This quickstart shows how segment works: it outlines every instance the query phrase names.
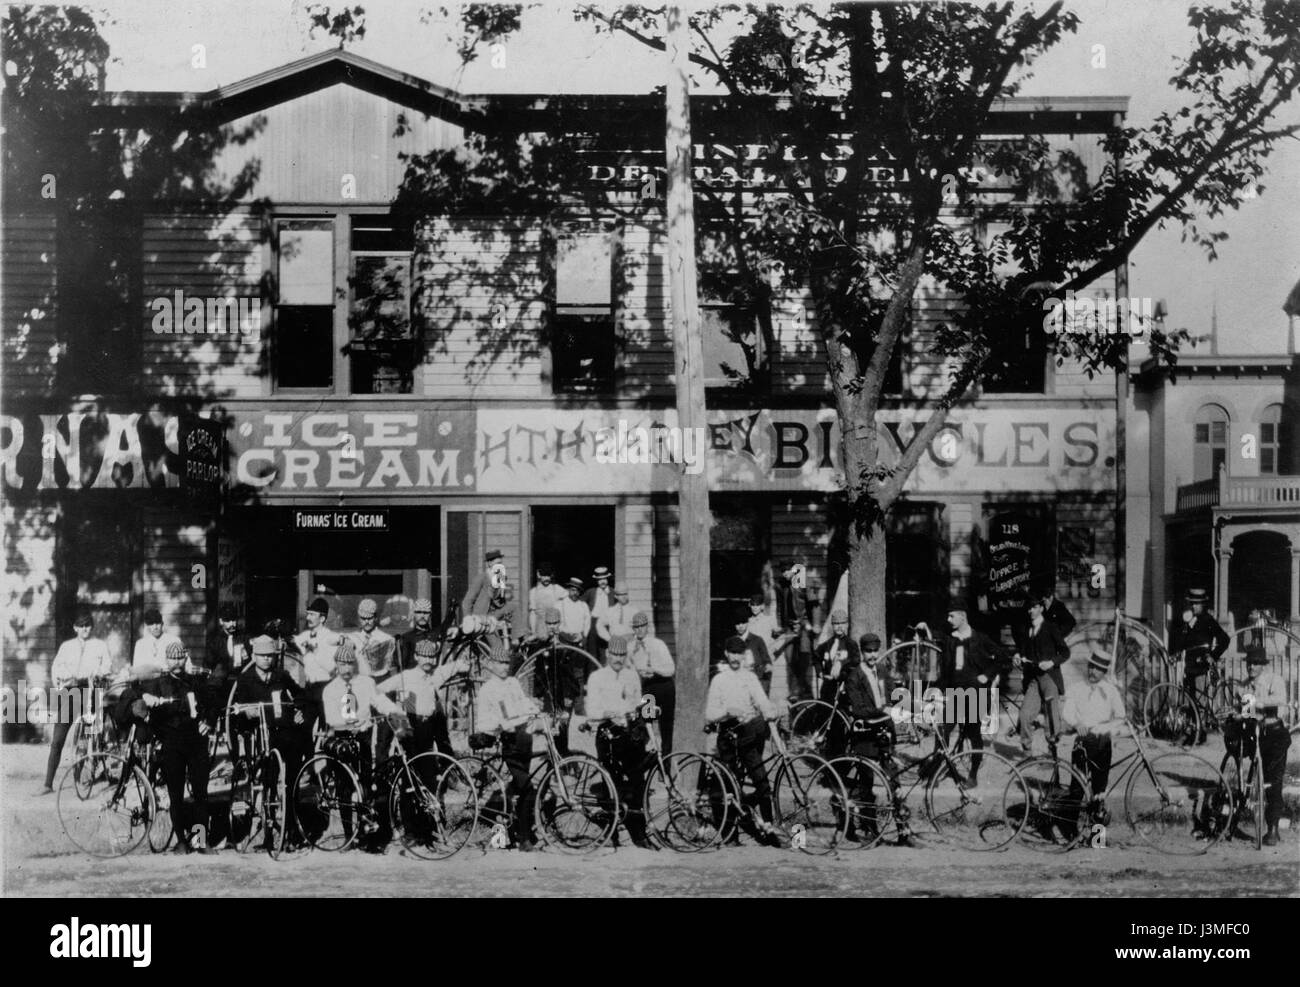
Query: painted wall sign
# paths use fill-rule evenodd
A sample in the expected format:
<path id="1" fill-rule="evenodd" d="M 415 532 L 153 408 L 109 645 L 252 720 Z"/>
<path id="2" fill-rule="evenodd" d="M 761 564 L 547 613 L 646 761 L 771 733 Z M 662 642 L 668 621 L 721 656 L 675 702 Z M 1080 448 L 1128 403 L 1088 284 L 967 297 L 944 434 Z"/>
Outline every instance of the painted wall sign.
<path id="1" fill-rule="evenodd" d="M 189 415 L 180 417 L 178 429 L 178 442 L 181 458 L 182 485 L 192 499 L 199 502 L 216 502 L 225 486 L 225 453 L 224 428 L 221 422 Z"/>

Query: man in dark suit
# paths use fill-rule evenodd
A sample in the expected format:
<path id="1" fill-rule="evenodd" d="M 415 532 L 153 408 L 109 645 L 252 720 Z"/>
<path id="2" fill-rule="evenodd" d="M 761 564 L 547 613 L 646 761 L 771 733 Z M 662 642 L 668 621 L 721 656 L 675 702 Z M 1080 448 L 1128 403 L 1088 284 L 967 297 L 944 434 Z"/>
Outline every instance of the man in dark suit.
<path id="1" fill-rule="evenodd" d="M 806 570 L 802 563 L 792 561 L 772 568 L 779 569 L 780 578 L 776 579 L 775 592 L 778 624 L 789 637 L 782 639 L 784 643 L 777 648 L 777 655 L 786 650 L 790 702 L 812 698 L 812 658 L 816 603 L 808 595 L 806 583 Z"/>
<path id="2" fill-rule="evenodd" d="M 1181 651 L 1184 664 L 1184 689 L 1202 691 L 1205 687 L 1204 679 L 1212 665 L 1220 660 L 1230 644 L 1230 637 L 1207 610 L 1208 592 L 1201 588 L 1192 588 L 1187 593 L 1181 617 L 1170 630 L 1170 649 L 1176 657 Z M 1205 735 L 1203 723 L 1196 739 L 1197 744 L 1204 742 Z"/>
<path id="3" fill-rule="evenodd" d="M 1053 624 L 1059 631 L 1063 639 L 1069 636 L 1076 626 L 1076 620 L 1064 603 L 1055 597 L 1055 584 L 1045 585 L 1040 595 L 1044 608 L 1044 619 Z"/>
<path id="4" fill-rule="evenodd" d="M 986 635 L 972 627 L 968 617 L 967 603 L 959 598 L 950 603 L 948 617 L 950 632 L 944 639 L 940 673 L 940 686 L 945 692 L 944 722 L 942 729 L 943 740 L 947 744 L 954 726 L 960 726 L 959 739 L 965 738 L 974 752 L 983 751 L 980 711 L 994 711 L 989 691 L 997 679 L 1010 665 L 1001 647 Z M 976 782 L 982 757 L 977 752 L 972 758 L 972 784 Z"/>
<path id="5" fill-rule="evenodd" d="M 742 603 L 736 607 L 735 618 L 736 635 L 743 639 L 752 660 L 752 671 L 759 680 L 765 695 L 769 695 L 773 673 L 771 657 L 767 645 L 760 636 L 749 631 L 749 625 L 751 617 L 750 608 Z"/>
<path id="6" fill-rule="evenodd" d="M 848 616 L 845 610 L 835 610 L 831 615 L 832 635 L 814 650 L 814 657 L 822 677 L 822 683 L 820 699 L 827 702 L 833 702 L 839 685 L 841 668 L 846 664 L 857 664 L 860 658 L 859 645 L 848 636 Z"/>
<path id="7" fill-rule="evenodd" d="M 847 641 L 855 647 L 844 652 L 845 658 L 834 663 L 837 682 L 830 683 L 833 689 L 840 682 L 843 686 L 841 705 L 849 713 L 851 725 L 846 747 L 852 755 L 880 763 L 891 755 L 896 740 L 893 721 L 888 709 L 889 683 L 880 673 L 878 662 L 881 651 L 881 640 L 878 634 L 866 633 L 857 642 Z M 852 798 L 859 805 L 871 805 L 874 801 L 874 783 L 871 771 L 856 770 L 857 777 L 851 781 Z M 846 839 L 871 841 L 877 834 L 876 824 L 868 812 L 860 821 L 863 833 L 855 833 L 855 825 L 851 820 Z M 831 615 L 833 623 L 840 611 Z M 832 676 L 830 671 L 825 673 L 827 680 Z M 847 627 L 847 614 L 843 622 Z"/>
<path id="8" fill-rule="evenodd" d="M 1017 643 L 1017 654 L 1012 658 L 1023 674 L 1023 697 L 1019 719 L 1020 742 L 1026 753 L 1031 753 L 1033 728 L 1038 714 L 1044 711 L 1046 719 L 1046 735 L 1053 742 L 1060 730 L 1060 702 L 1065 690 L 1060 666 L 1071 656 L 1062 631 L 1046 617 L 1046 608 L 1044 599 L 1031 597 L 1025 601 L 1029 620 Z"/>
<path id="9" fill-rule="evenodd" d="M 509 620 L 513 617 L 513 593 L 509 581 L 503 553 L 498 550 L 490 550 L 485 555 L 485 568 L 471 584 L 462 601 L 462 616 L 473 614 Z"/>
<path id="10" fill-rule="evenodd" d="M 206 639 L 205 666 L 210 673 L 212 686 L 218 686 L 237 675 L 252 657 L 248 639 L 239 626 L 238 611 L 234 603 L 226 602 L 220 605 L 217 624 L 209 632 Z"/>

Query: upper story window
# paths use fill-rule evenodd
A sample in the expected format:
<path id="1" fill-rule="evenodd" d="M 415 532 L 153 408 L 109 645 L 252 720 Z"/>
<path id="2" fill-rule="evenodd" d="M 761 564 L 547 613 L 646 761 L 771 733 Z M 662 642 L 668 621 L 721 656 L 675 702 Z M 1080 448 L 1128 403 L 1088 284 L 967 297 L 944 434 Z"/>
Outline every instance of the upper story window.
<path id="1" fill-rule="evenodd" d="M 1259 437 L 1260 475 L 1289 475 L 1295 472 L 1293 459 L 1294 439 L 1290 422 L 1283 421 L 1281 404 L 1269 405 L 1261 417 Z"/>
<path id="2" fill-rule="evenodd" d="M 332 218 L 298 220 L 281 220 L 276 223 L 277 298 L 275 314 L 274 378 L 279 389 L 331 390 L 334 381 L 334 222 Z"/>
<path id="3" fill-rule="evenodd" d="M 552 368 L 553 388 L 556 393 L 608 393 L 613 391 L 616 343 L 612 284 L 614 237 L 610 231 L 582 229 L 556 238 L 555 301 L 552 323 Z"/>
<path id="4" fill-rule="evenodd" d="M 1229 418 L 1227 412 L 1219 405 L 1205 405 L 1197 413 L 1194 426 L 1194 482 L 1217 477 L 1221 466 L 1226 462 Z"/>
<path id="5" fill-rule="evenodd" d="M 759 378 L 764 359 L 762 335 L 758 328 L 757 315 L 752 305 L 702 293 L 699 302 L 700 331 L 703 348 L 705 383 L 708 387 L 741 387 L 754 384 Z"/>
<path id="6" fill-rule="evenodd" d="M 412 393 L 415 368 L 419 358 L 419 341 L 413 327 L 411 304 L 413 238 L 412 227 L 385 216 L 353 216 L 351 222 L 351 300 L 348 324 L 349 336 L 345 351 L 349 354 L 351 394 Z"/>

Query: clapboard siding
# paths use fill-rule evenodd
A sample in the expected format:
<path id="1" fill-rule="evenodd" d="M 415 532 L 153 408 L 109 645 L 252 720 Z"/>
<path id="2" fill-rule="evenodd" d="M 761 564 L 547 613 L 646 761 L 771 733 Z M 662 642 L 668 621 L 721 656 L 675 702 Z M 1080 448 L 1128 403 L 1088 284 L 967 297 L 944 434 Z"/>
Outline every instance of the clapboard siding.
<path id="1" fill-rule="evenodd" d="M 971 571 L 972 553 L 972 533 L 974 525 L 974 507 L 969 501 L 948 503 L 945 511 L 948 521 L 948 532 L 950 577 L 947 589 L 949 594 L 955 596 L 964 594 L 967 588 L 963 581 Z"/>
<path id="2" fill-rule="evenodd" d="M 657 613 L 653 604 L 655 548 L 655 523 L 653 507 L 647 503 L 627 503 L 622 510 L 624 519 L 621 580 L 627 584 L 630 604 L 639 609 L 644 609 L 651 618 L 652 633 L 656 633 L 660 623 L 666 622 L 670 615 Z"/>
<path id="3" fill-rule="evenodd" d="M 1115 393 L 1115 379 L 1113 371 L 1094 372 L 1090 379 L 1081 360 L 1074 359 L 1066 359 L 1061 366 L 1052 366 L 1053 380 L 1052 392 L 1058 396 L 1074 398 L 1113 398 Z"/>
<path id="4" fill-rule="evenodd" d="M 199 393 L 215 398 L 260 396 L 264 391 L 266 326 L 269 306 L 261 304 L 262 325 L 256 334 L 167 334 L 154 332 L 155 309 L 151 307 L 154 298 L 174 299 L 178 289 L 187 297 L 240 297 L 260 300 L 263 265 L 262 225 L 259 217 L 242 211 L 224 215 L 149 215 L 143 219 L 142 311 L 141 342 L 143 379 L 147 390 L 160 394 Z"/>
<path id="5" fill-rule="evenodd" d="M 9 397 L 32 397 L 49 393 L 54 377 L 57 355 L 57 305 L 56 220 L 52 214 L 5 214 L 0 254 L 2 295 L 3 343 L 2 353 L 4 390 Z"/>
<path id="6" fill-rule="evenodd" d="M 415 301 L 425 340 L 423 375 L 425 395 L 432 398 L 535 397 L 550 392 L 543 380 L 543 335 L 547 310 L 543 227 L 539 224 L 516 223 L 484 218 L 459 220 L 441 219 L 425 223 L 419 231 L 416 259 Z"/>
<path id="7" fill-rule="evenodd" d="M 652 596 L 656 636 L 664 640 L 673 656 L 679 663 L 685 659 L 676 649 L 676 637 L 679 613 L 677 605 L 680 582 L 680 545 L 679 508 L 675 505 L 656 505 L 653 509 L 653 579 Z"/>
<path id="8" fill-rule="evenodd" d="M 1091 530 L 1094 542 L 1092 559 L 1080 561 L 1072 579 L 1060 570 L 1062 560 L 1058 560 L 1057 594 L 1065 603 L 1080 624 L 1090 621 L 1107 621 L 1112 619 L 1117 605 L 1115 594 L 1116 542 L 1114 497 L 1110 493 L 1098 498 L 1063 493 L 1056 502 L 1056 531 L 1070 527 Z M 1096 588 L 1097 596 L 1090 595 L 1091 565 L 1094 561 L 1105 566 L 1105 586 Z"/>
<path id="9" fill-rule="evenodd" d="M 196 518 L 180 516 L 173 512 L 150 509 L 142 517 L 141 610 L 156 608 L 162 613 L 165 630 L 178 635 L 196 659 L 204 659 L 207 617 L 205 588 L 195 586 L 194 565 L 205 566 L 205 580 L 215 578 L 215 573 L 206 571 L 209 560 L 206 526 Z"/>
<path id="10" fill-rule="evenodd" d="M 671 301 L 667 262 L 667 243 L 663 228 L 659 225 L 626 224 L 622 235 L 621 292 L 619 298 L 623 340 L 621 356 L 622 390 L 630 396 L 670 399 L 674 392 L 674 358 L 672 348 Z"/>

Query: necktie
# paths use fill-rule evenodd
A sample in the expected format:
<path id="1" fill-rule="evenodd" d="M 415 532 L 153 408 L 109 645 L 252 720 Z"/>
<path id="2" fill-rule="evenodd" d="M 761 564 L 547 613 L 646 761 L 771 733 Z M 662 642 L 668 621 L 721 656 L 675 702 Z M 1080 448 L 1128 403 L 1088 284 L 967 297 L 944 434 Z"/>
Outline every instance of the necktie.
<path id="1" fill-rule="evenodd" d="M 882 706 L 878 681 L 875 670 L 870 668 L 867 673 L 867 678 L 874 702 L 877 707 Z"/>
<path id="2" fill-rule="evenodd" d="M 235 656 L 234 635 L 230 633 L 227 637 L 227 645 L 228 655 L 233 664 Z"/>
<path id="3" fill-rule="evenodd" d="M 961 670 L 964 665 L 964 644 L 959 642 L 956 647 L 955 656 L 955 666 L 956 670 Z"/>

